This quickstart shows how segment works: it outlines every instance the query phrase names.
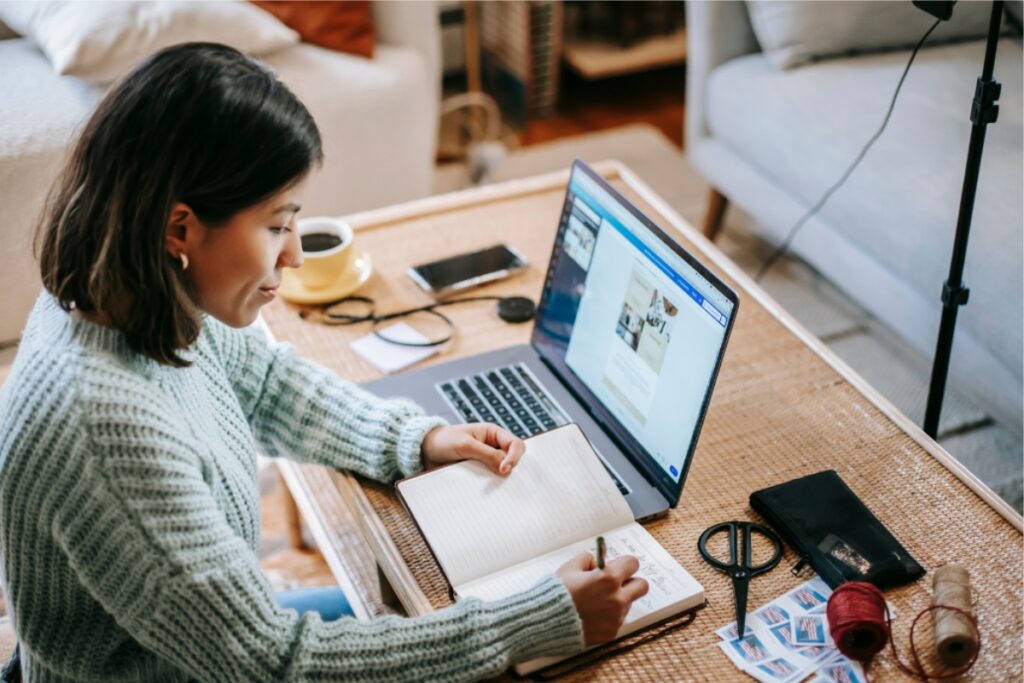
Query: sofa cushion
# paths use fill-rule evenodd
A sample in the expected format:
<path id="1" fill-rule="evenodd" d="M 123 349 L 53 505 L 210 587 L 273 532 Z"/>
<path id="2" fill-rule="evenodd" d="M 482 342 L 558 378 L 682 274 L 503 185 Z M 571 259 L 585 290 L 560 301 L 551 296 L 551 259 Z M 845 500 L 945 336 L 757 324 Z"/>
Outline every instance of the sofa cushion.
<path id="1" fill-rule="evenodd" d="M 56 75 L 46 57 L 30 39 L 0 40 L 0 91 L 10 96 L 0 96 L 0 186 L 4 200 L 0 207 L 0 340 L 9 340 L 17 336 L 41 286 L 37 265 L 33 257 L 32 238 L 46 194 L 68 151 L 68 145 L 105 90 L 74 78 Z"/>
<path id="2" fill-rule="evenodd" d="M 69 143 L 76 128 L 91 111 L 107 88 L 71 77 L 55 75 L 49 62 L 38 46 L 27 37 L 0 41 L 0 93 L 18 93 L 16 97 L 0 97 L 0 165 L 5 165 L 12 159 L 45 155 L 54 150 L 62 152 Z"/>
<path id="3" fill-rule="evenodd" d="M 305 0 L 301 3 L 290 0 L 250 0 L 253 4 L 270 13 L 290 28 L 296 31 L 304 42 L 331 50 L 372 58 L 375 41 L 375 28 L 369 0 Z"/>
<path id="4" fill-rule="evenodd" d="M 913 47 L 936 19 L 908 2 L 871 2 L 838 0 L 826 2 L 809 2 L 805 0 L 771 0 L 747 2 L 752 27 L 766 57 L 778 68 L 792 68 L 818 58 L 854 53 Z M 961 2 L 956 5 L 951 20 L 940 23 L 928 40 L 933 44 L 938 41 L 982 37 L 986 35 L 992 3 Z"/>
<path id="5" fill-rule="evenodd" d="M 332 215 L 382 206 L 397 201 L 422 196 L 423 175 L 432 173 L 433 144 L 436 139 L 436 110 L 432 111 L 434 86 L 424 61 L 416 50 L 407 46 L 378 45 L 372 60 L 301 44 L 262 59 L 302 101 L 314 117 L 322 134 L 325 159 L 324 171 L 316 175 L 309 186 L 303 212 L 307 215 Z M 364 166 L 372 162 L 372 170 Z"/>
<path id="6" fill-rule="evenodd" d="M 252 56 L 267 54 L 298 42 L 299 36 L 266 12 L 246 2 L 97 2 L 22 1 L 0 3 L 0 19 L 23 36 L 32 38 L 47 56 L 57 73 L 98 82 L 110 82 L 124 75 L 139 62 L 163 48 L 180 43 L 196 41 L 211 41 L 226 44 Z"/>
<path id="7" fill-rule="evenodd" d="M 970 134 L 969 107 L 983 59 L 983 40 L 924 49 L 919 53 L 900 94 L 888 127 L 857 169 L 819 214 L 821 219 L 939 308 L 940 285 L 947 278 Z M 800 69 L 780 72 L 761 54 L 740 57 L 718 67 L 709 78 L 706 114 L 712 134 L 803 206 L 810 207 L 839 177 L 881 123 L 909 53 L 901 52 L 825 61 Z M 1021 188 L 1024 183 L 1024 135 L 1022 131 L 1022 53 L 1019 41 L 1004 39 L 999 43 L 994 76 L 1003 84 L 998 123 L 988 126 L 964 278 L 971 291 L 970 303 L 959 312 L 958 326 L 984 342 L 1015 377 L 1022 375 L 1022 282 L 1024 270 L 1024 209 Z"/>

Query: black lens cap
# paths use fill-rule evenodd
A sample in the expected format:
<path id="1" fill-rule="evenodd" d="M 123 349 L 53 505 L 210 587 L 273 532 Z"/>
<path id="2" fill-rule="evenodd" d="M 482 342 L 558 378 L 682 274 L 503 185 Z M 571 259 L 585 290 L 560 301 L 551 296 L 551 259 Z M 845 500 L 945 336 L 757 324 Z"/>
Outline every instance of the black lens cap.
<path id="1" fill-rule="evenodd" d="M 509 323 L 521 323 L 531 320 L 534 316 L 536 308 L 534 303 L 531 299 L 523 297 L 508 297 L 500 300 L 497 306 L 497 312 L 500 318 Z"/>

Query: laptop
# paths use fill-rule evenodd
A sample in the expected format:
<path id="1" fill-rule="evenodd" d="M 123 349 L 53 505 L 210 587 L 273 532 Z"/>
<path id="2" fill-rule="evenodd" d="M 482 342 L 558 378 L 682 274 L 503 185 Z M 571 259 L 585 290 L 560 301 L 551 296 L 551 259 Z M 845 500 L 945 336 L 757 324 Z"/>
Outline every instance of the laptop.
<path id="1" fill-rule="evenodd" d="M 737 295 L 579 158 L 573 164 L 530 343 L 442 363 L 367 383 L 363 387 L 382 397 L 406 397 L 452 422 L 494 422 L 522 438 L 574 421 L 581 427 L 639 521 L 656 518 L 678 503 L 738 308 Z"/>

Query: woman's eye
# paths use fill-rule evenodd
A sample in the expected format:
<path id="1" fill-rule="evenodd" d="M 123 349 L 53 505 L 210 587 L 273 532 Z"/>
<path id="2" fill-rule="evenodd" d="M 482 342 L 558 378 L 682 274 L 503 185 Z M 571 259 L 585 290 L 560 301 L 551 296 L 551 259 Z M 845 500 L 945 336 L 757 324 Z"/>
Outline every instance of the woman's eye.
<path id="1" fill-rule="evenodd" d="M 273 234 L 278 235 L 291 231 L 288 226 L 282 226 L 280 227 L 271 227 L 270 230 Z"/>

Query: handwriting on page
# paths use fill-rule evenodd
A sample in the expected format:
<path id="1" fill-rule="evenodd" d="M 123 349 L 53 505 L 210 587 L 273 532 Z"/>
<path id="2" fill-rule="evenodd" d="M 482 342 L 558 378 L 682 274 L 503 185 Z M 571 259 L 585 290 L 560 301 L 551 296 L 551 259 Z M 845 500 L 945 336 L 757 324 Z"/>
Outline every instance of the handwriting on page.
<path id="1" fill-rule="evenodd" d="M 402 483 L 402 494 L 453 585 L 489 574 L 633 520 L 629 508 L 577 427 L 570 425 L 527 440 L 527 452 L 508 478 L 499 477 L 478 462 L 463 462 Z"/>
<path id="2" fill-rule="evenodd" d="M 649 593 L 635 602 L 626 618 L 627 625 L 668 607 L 702 590 L 700 585 L 638 524 L 633 523 L 604 534 L 606 542 L 606 558 L 610 560 L 623 555 L 633 555 L 641 565 L 635 576 L 648 580 Z M 460 597 L 477 597 L 487 600 L 499 599 L 525 590 L 552 573 L 571 558 L 582 552 L 594 552 L 593 538 L 571 545 L 491 576 L 455 588 Z"/>
<path id="3" fill-rule="evenodd" d="M 649 587 L 648 594 L 636 601 L 627 616 L 627 620 L 635 620 L 641 616 L 658 610 L 674 601 L 676 597 L 689 590 L 688 582 L 689 576 L 682 577 L 672 570 L 672 565 L 678 566 L 676 562 L 655 542 L 645 533 L 646 538 L 636 534 L 635 530 L 627 528 L 611 535 L 613 541 L 606 550 L 606 562 L 623 555 L 630 555 L 636 557 L 640 565 L 636 575 L 647 580 Z M 667 557 L 671 565 L 665 561 Z"/>

